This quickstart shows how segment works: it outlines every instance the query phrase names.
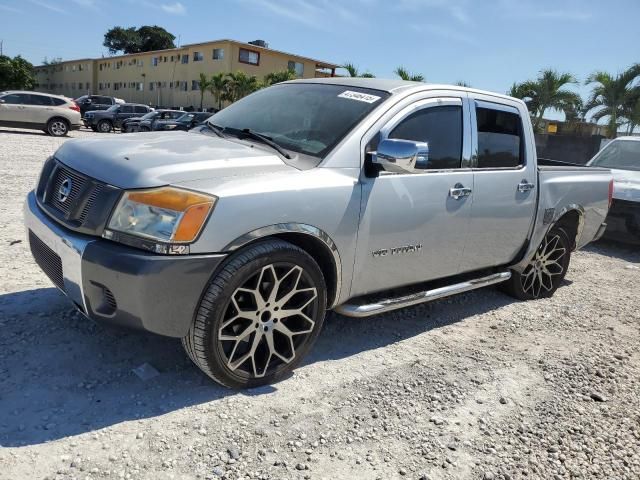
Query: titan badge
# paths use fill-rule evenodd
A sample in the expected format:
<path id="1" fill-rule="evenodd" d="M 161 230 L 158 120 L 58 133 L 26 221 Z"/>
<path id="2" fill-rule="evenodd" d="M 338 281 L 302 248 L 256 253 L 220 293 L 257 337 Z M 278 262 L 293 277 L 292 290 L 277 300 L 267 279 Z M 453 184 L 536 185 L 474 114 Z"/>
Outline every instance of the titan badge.
<path id="1" fill-rule="evenodd" d="M 390 256 L 397 255 L 402 255 L 406 254 L 419 253 L 422 249 L 422 244 L 418 244 L 414 245 L 408 245 L 397 247 L 390 248 L 386 249 L 381 249 L 373 251 L 372 254 L 374 258 Z"/>

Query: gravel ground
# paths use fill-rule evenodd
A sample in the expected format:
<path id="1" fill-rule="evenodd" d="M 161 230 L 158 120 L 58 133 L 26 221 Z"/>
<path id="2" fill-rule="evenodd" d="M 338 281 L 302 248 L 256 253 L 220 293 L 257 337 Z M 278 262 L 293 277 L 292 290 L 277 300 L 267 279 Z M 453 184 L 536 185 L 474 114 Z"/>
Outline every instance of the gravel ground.
<path id="1" fill-rule="evenodd" d="M 636 479 L 640 477 L 640 252 L 638 247 L 601 242 L 574 254 L 565 283 L 552 299 L 520 303 L 491 288 L 365 320 L 348 319 L 331 314 L 311 356 L 289 379 L 272 386 L 244 392 L 229 391 L 212 383 L 190 363 L 177 340 L 111 329 L 80 317 L 37 268 L 29 254 L 22 226 L 22 199 L 35 183 L 42 162 L 64 141 L 33 132 L 0 129 L 0 408 L 0 479 L 193 479 L 237 478 L 290 479 L 413 479 L 466 478 L 474 479 L 561 478 Z M 147 362 L 160 374 L 143 382 L 131 370 Z M 83 130 L 72 137 L 96 135 Z"/>

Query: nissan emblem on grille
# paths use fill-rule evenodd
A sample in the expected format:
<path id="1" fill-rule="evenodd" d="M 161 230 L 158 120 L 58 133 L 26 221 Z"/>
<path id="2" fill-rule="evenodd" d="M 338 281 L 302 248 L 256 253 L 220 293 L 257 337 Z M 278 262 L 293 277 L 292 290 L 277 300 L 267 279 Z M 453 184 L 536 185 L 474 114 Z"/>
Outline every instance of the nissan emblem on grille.
<path id="1" fill-rule="evenodd" d="M 71 178 L 66 178 L 62 183 L 58 191 L 58 198 L 61 203 L 64 203 L 67 199 L 68 198 L 72 188 L 72 182 Z"/>

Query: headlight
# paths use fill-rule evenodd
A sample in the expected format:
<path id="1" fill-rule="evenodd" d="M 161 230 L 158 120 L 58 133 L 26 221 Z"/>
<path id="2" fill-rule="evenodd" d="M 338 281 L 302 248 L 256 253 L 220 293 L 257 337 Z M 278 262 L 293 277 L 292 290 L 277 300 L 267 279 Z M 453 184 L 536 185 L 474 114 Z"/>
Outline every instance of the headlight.
<path id="1" fill-rule="evenodd" d="M 159 253 L 188 253 L 188 248 L 167 248 L 174 244 L 186 244 L 192 242 L 196 239 L 216 202 L 216 197 L 171 187 L 164 187 L 147 190 L 129 191 L 124 193 L 109 221 L 108 228 L 102 236 L 119 241 L 123 240 L 116 232 L 161 242 L 163 244 L 138 245 L 155 251 Z"/>

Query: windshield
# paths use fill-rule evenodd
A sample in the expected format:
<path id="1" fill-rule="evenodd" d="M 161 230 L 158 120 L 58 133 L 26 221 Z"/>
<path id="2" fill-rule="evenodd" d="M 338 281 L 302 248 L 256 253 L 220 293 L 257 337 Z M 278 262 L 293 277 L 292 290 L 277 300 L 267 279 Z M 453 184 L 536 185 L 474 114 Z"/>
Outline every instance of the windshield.
<path id="1" fill-rule="evenodd" d="M 324 158 L 338 142 L 370 112 L 390 95 L 386 92 L 369 89 L 326 84 L 294 83 L 273 86 L 257 92 L 235 103 L 213 115 L 208 121 L 217 127 L 241 130 L 248 129 L 271 138 L 276 143 L 286 149 L 315 157 Z"/>
<path id="2" fill-rule="evenodd" d="M 160 113 L 158 112 L 153 111 L 146 114 L 141 117 L 142 120 L 152 119 L 153 118 Z"/>
<path id="3" fill-rule="evenodd" d="M 628 140 L 617 140 L 611 142 L 594 157 L 588 165 L 616 169 L 640 171 L 640 141 Z"/>
<path id="4" fill-rule="evenodd" d="M 194 114 L 192 113 L 185 113 L 176 119 L 177 121 L 182 122 L 186 122 L 193 118 Z"/>
<path id="5" fill-rule="evenodd" d="M 120 106 L 119 104 L 114 104 L 116 105 L 113 105 L 106 110 L 108 111 L 116 111 L 118 110 Z"/>

